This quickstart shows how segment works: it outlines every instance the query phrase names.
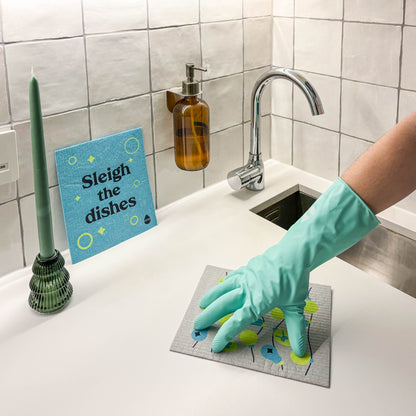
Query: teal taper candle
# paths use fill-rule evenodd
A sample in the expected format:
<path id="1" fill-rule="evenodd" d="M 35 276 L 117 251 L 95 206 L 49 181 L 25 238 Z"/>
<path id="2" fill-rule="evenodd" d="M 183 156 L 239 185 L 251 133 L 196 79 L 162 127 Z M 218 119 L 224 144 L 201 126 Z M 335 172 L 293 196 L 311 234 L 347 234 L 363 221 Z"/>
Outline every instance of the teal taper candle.
<path id="1" fill-rule="evenodd" d="M 35 196 L 37 219 L 40 255 L 41 260 L 49 259 L 55 255 L 51 212 L 49 190 L 47 167 L 44 138 L 39 86 L 37 79 L 32 74 L 29 90 L 31 132 L 34 181 Z"/>

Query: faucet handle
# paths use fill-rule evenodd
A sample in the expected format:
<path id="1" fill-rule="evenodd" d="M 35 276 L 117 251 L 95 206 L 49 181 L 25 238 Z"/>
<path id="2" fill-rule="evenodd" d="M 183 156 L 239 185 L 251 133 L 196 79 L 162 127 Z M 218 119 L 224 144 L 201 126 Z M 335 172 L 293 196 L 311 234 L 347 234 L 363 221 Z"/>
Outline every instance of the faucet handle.
<path id="1" fill-rule="evenodd" d="M 262 161 L 254 163 L 250 162 L 243 166 L 233 170 L 228 173 L 227 178 L 228 182 L 232 189 L 239 190 L 245 187 L 251 190 L 260 190 L 264 189 L 264 167 Z"/>

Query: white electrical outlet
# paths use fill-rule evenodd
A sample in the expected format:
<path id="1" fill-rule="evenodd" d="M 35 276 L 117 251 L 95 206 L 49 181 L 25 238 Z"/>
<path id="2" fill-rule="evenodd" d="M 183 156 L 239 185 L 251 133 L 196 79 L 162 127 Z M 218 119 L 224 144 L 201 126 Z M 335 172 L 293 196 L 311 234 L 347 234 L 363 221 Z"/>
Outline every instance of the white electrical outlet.
<path id="1" fill-rule="evenodd" d="M 19 176 L 18 162 L 17 153 L 17 147 L 16 134 L 14 130 L 4 132 L 0 132 L 0 185 L 6 184 L 17 180 Z"/>

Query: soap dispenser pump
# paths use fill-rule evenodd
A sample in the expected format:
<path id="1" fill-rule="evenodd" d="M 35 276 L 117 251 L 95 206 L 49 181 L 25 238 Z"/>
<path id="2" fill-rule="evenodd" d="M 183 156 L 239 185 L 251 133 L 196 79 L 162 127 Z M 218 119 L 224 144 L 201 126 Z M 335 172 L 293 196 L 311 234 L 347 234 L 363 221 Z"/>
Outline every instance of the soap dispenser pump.
<path id="1" fill-rule="evenodd" d="M 174 137 L 175 163 L 181 169 L 189 171 L 195 171 L 203 169 L 208 165 L 210 157 L 209 132 L 209 107 L 207 103 L 199 97 L 200 91 L 200 82 L 194 80 L 194 70 L 205 71 L 207 69 L 195 67 L 194 64 L 188 63 L 186 66 L 186 73 L 187 79 L 182 84 L 182 92 L 183 98 L 176 103 L 173 109 Z"/>

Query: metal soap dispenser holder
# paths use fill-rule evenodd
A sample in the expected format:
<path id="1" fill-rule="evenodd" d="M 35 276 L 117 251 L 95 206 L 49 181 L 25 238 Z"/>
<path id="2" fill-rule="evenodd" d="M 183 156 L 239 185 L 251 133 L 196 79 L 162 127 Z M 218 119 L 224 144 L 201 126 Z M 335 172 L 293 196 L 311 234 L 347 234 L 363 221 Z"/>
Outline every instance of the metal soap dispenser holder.
<path id="1" fill-rule="evenodd" d="M 168 108 L 173 114 L 174 145 L 176 165 L 182 170 L 191 171 L 195 171 L 207 168 L 210 158 L 209 121 L 209 106 L 200 96 L 201 89 L 199 81 L 194 81 L 195 70 L 202 71 L 207 71 L 206 69 L 197 67 L 189 62 L 186 66 L 186 80 L 182 82 L 182 93 L 180 94 L 170 91 L 167 92 L 167 102 Z"/>

